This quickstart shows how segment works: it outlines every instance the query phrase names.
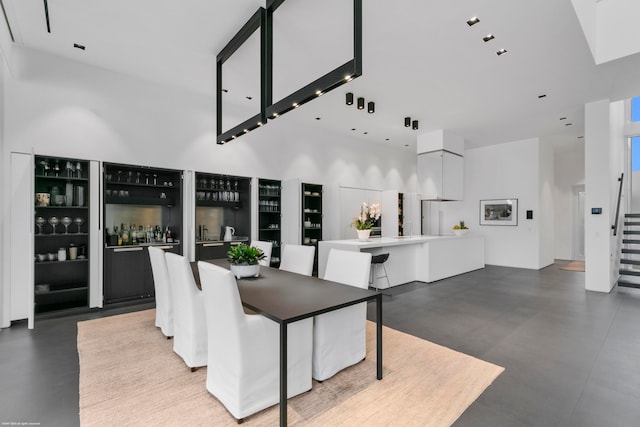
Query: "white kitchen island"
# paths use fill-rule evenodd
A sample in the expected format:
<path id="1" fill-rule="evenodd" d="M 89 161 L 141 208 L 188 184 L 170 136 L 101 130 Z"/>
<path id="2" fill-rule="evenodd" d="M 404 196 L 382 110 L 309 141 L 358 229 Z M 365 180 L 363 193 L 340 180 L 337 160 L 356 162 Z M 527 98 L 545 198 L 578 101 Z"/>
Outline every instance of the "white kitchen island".
<path id="1" fill-rule="evenodd" d="M 385 264 L 389 280 L 390 286 L 394 286 L 414 281 L 432 282 L 478 269 L 484 268 L 484 237 L 477 235 L 470 234 L 463 236 L 448 235 L 444 236 L 387 237 L 377 238 L 371 238 L 367 241 L 360 241 L 356 239 L 323 241 L 318 242 L 318 257 L 319 277 L 323 277 L 329 252 L 332 248 L 350 251 L 370 252 L 374 255 L 385 253 L 390 253 L 389 259 Z M 385 278 L 375 279 L 374 286 L 381 288 L 387 288 L 387 283 Z"/>

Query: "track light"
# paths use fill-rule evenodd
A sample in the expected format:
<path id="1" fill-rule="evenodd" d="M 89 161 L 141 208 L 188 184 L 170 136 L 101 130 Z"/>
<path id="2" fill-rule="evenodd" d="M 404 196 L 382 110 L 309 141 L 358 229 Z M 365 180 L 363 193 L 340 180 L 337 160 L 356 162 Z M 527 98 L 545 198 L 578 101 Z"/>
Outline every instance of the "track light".
<path id="1" fill-rule="evenodd" d="M 417 130 L 419 128 L 418 124 L 418 120 L 413 120 L 412 124 L 412 128 L 413 130 Z"/>
<path id="2" fill-rule="evenodd" d="M 410 127 L 411 125 L 411 118 L 409 117 L 405 117 L 404 122 L 404 126 L 406 127 Z"/>
<path id="3" fill-rule="evenodd" d="M 357 100 L 357 108 L 360 110 L 364 109 L 365 99 L 363 97 L 359 97 Z"/>
<path id="4" fill-rule="evenodd" d="M 346 105 L 352 105 L 354 101 L 354 97 L 353 93 L 349 92 L 347 93 L 346 94 Z"/>
<path id="5" fill-rule="evenodd" d="M 374 102 L 370 101 L 367 105 L 368 107 L 368 113 L 372 114 L 373 113 L 375 112 L 375 106 Z"/>

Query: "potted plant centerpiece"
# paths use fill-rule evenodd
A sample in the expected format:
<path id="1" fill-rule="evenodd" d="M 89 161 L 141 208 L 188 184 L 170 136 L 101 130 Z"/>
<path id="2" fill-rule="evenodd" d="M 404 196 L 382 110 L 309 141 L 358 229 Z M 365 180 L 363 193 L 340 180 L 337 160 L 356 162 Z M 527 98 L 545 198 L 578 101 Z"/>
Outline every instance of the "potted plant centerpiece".
<path id="1" fill-rule="evenodd" d="M 258 277 L 260 272 L 260 266 L 259 261 L 265 258 L 265 254 L 260 249 L 244 244 L 240 244 L 236 246 L 231 246 L 228 252 L 228 260 L 230 264 L 230 269 L 237 279 L 244 277 Z"/>
<path id="2" fill-rule="evenodd" d="M 353 224 L 357 230 L 358 240 L 363 241 L 368 241 L 374 222 L 378 220 L 381 214 L 380 205 L 376 203 L 370 205 L 363 201 L 361 208 L 360 215 L 354 219 Z"/>
<path id="3" fill-rule="evenodd" d="M 464 221 L 460 221 L 458 225 L 457 223 L 453 228 L 455 236 L 461 236 L 466 234 L 469 232 L 469 228 L 465 226 L 465 225 Z"/>

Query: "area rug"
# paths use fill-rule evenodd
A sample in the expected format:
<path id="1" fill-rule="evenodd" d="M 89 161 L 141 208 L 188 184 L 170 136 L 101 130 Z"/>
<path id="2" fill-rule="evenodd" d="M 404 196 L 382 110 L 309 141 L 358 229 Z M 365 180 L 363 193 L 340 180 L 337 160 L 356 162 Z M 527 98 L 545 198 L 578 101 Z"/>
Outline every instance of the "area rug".
<path id="1" fill-rule="evenodd" d="M 389 328 L 383 327 L 383 356 L 384 378 L 376 381 L 375 354 L 375 323 L 367 322 L 367 356 L 364 361 L 339 373 L 330 379 L 320 383 L 314 381 L 312 390 L 288 401 L 288 425 L 324 426 L 450 426 L 504 369 L 492 364 Z M 80 364 L 80 426 L 138 426 L 142 425 L 237 426 L 236 422 L 224 408 L 205 388 L 206 367 L 191 373 L 172 349 L 172 341 L 166 339 L 154 325 L 155 310 L 147 310 L 78 323 L 78 348 Z M 278 407 L 274 406 L 245 419 L 244 426 L 277 426 L 279 421 Z"/>
<path id="2" fill-rule="evenodd" d="M 585 271 L 585 262 L 583 261 L 571 261 L 564 266 L 559 269 L 565 270 L 583 272 Z"/>

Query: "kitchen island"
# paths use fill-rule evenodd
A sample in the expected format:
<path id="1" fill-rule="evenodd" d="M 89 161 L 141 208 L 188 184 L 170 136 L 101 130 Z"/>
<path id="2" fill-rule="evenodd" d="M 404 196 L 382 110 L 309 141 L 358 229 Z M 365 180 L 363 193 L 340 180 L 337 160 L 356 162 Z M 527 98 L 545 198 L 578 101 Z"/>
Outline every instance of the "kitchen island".
<path id="1" fill-rule="evenodd" d="M 371 238 L 367 241 L 360 241 L 356 239 L 325 241 L 320 241 L 318 247 L 319 277 L 323 277 L 329 252 L 332 248 L 350 251 L 369 252 L 375 255 L 385 253 L 390 253 L 389 259 L 385 264 L 390 286 L 395 286 L 414 281 L 432 282 L 478 269 L 484 268 L 484 238 L 479 235 L 470 234 L 463 236 L 448 235 L 438 236 L 407 236 Z M 376 278 L 373 285 L 383 289 L 388 286 L 385 278 Z M 382 274 L 382 269 L 378 269 L 377 275 Z"/>

